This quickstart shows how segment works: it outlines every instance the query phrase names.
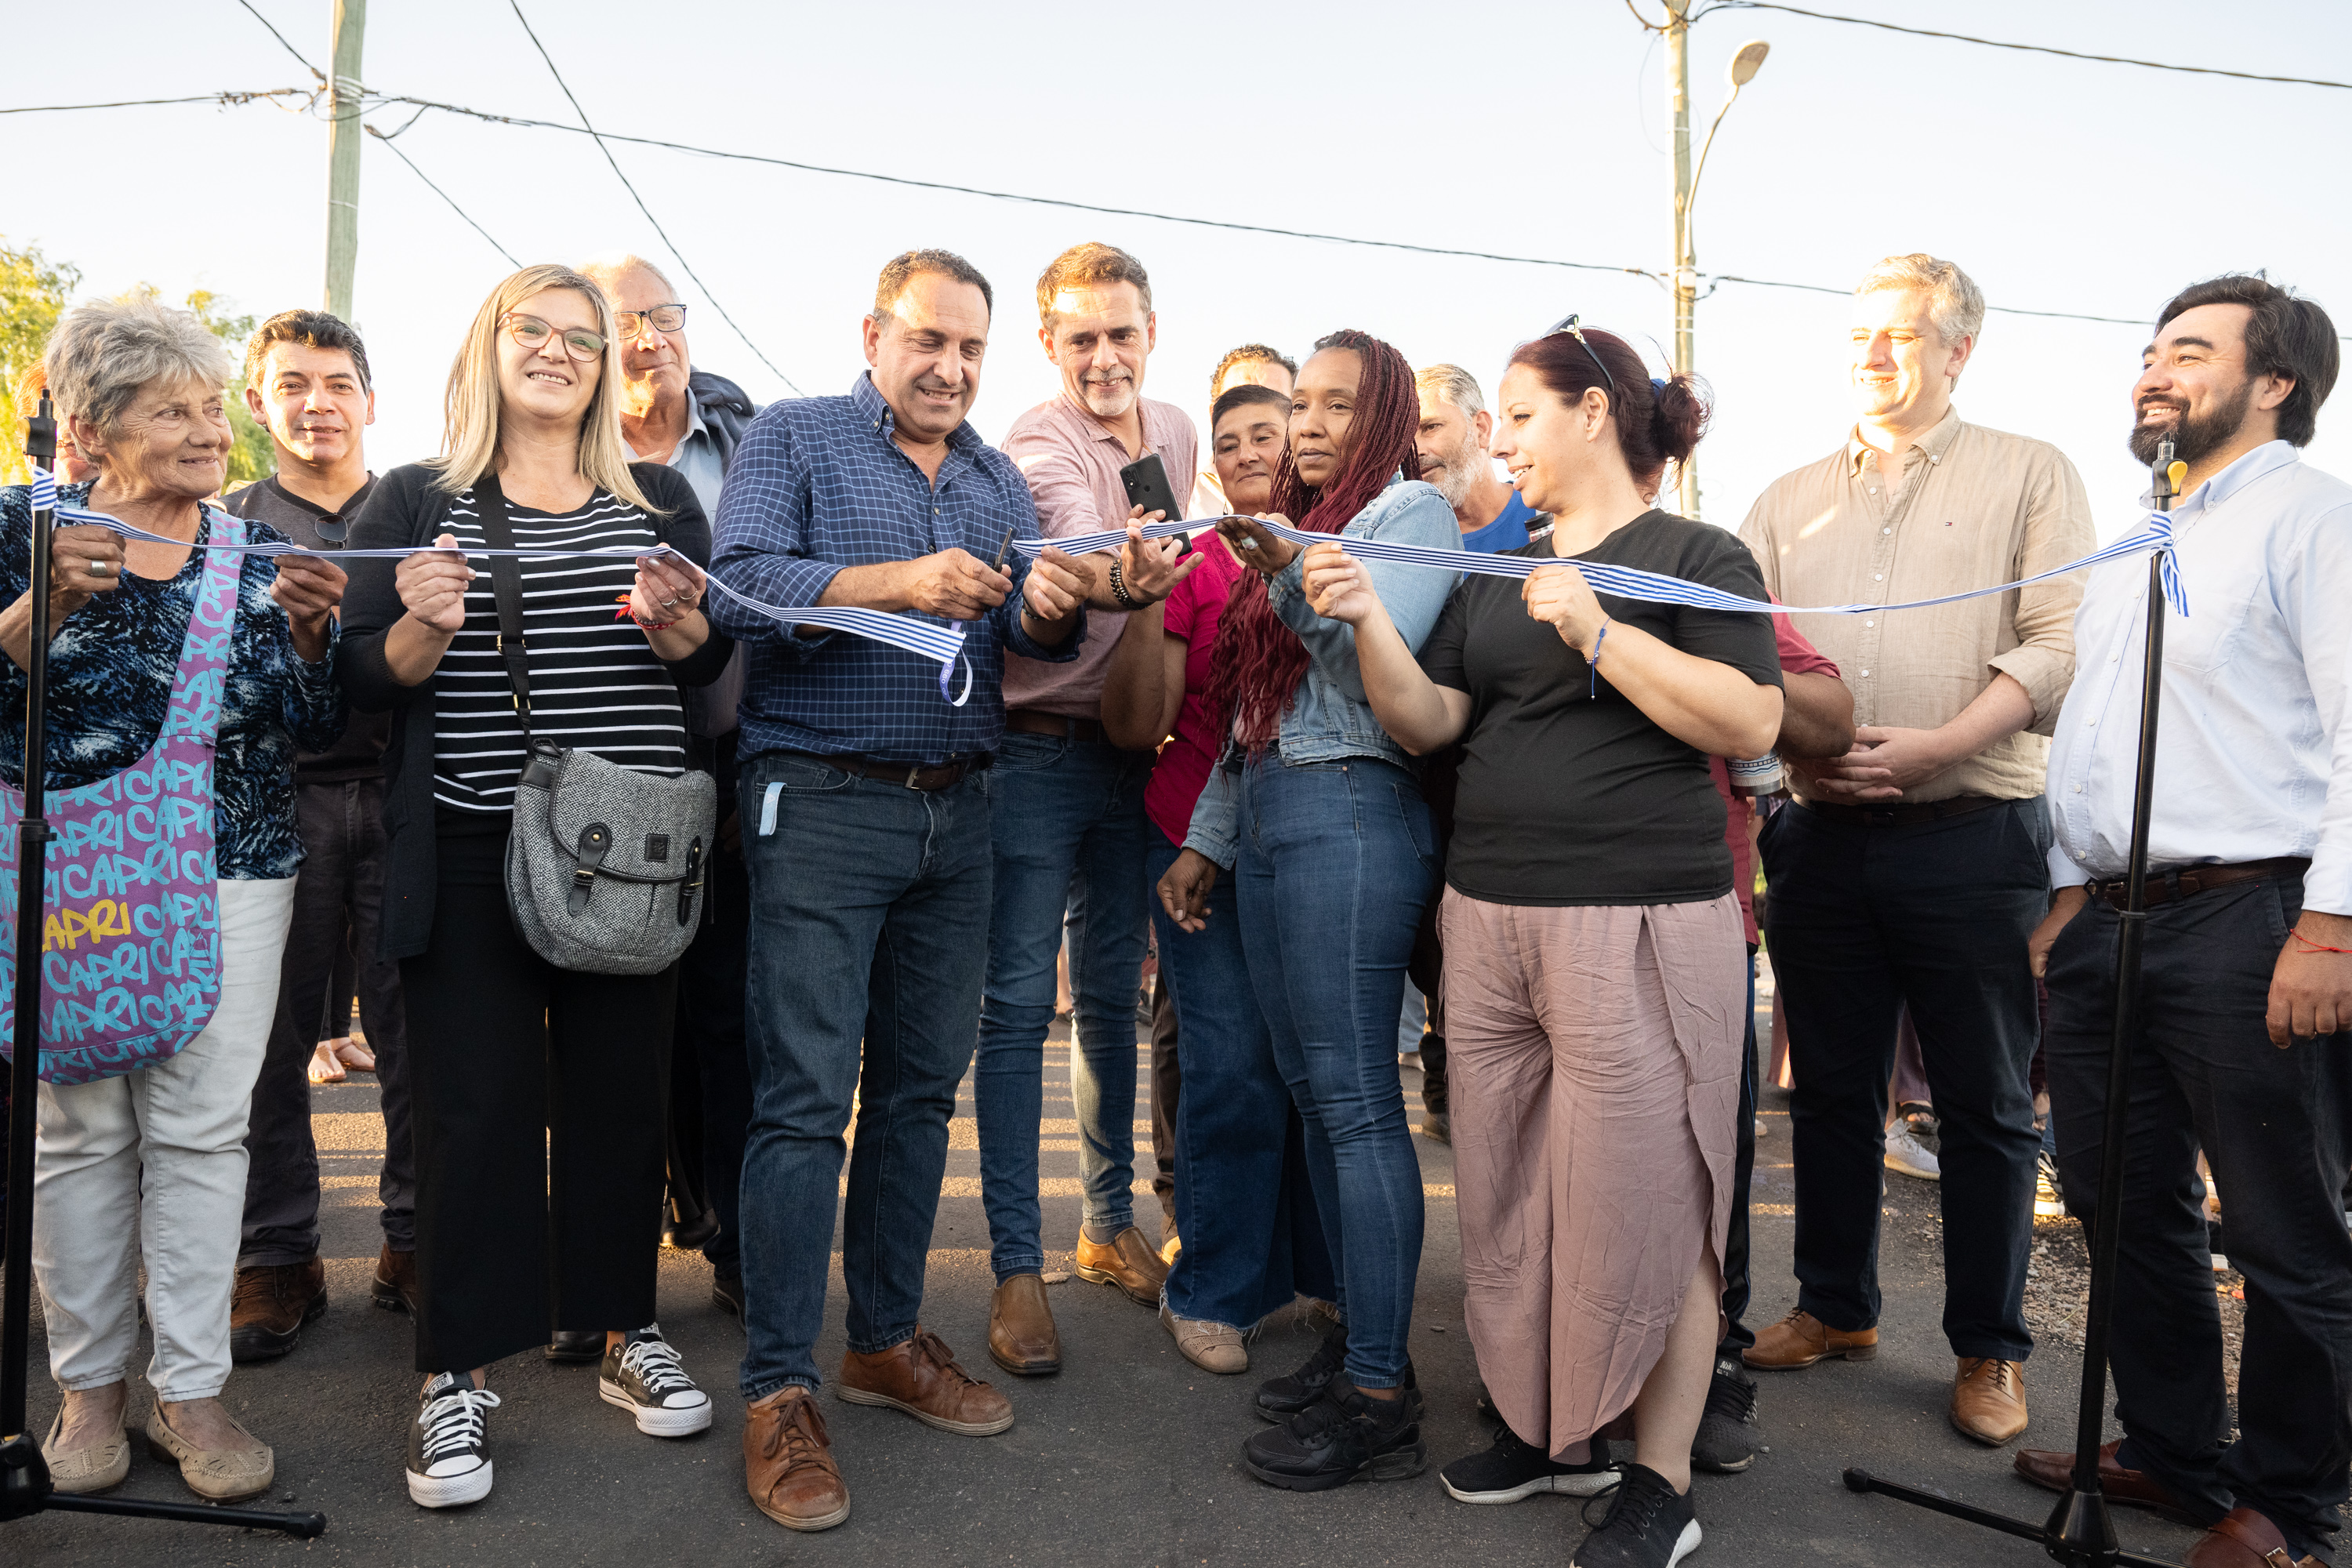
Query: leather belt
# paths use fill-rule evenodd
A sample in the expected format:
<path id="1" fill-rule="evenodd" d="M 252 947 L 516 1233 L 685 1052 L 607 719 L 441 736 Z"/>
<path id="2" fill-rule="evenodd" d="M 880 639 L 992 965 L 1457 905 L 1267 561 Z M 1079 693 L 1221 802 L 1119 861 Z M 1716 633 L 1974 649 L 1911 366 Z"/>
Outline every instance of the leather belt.
<path id="1" fill-rule="evenodd" d="M 848 774 L 923 792 L 934 792 L 950 787 L 970 775 L 993 766 L 993 753 L 982 753 L 938 766 L 926 766 L 857 755 L 839 755 L 786 752 L 790 755 L 825 765 Z"/>
<path id="2" fill-rule="evenodd" d="M 1066 738 L 1072 742 L 1098 742 L 1104 740 L 1103 728 L 1098 721 L 1028 710 L 1007 710 L 1003 720 L 1006 731 Z"/>
<path id="3" fill-rule="evenodd" d="M 1958 816 L 2012 803 L 2005 798 L 1979 795 L 1962 795 L 1937 802 L 1882 806 L 1860 805 L 1801 800 L 1797 805 L 1831 821 L 1868 827 L 1908 826 Z"/>
<path id="4" fill-rule="evenodd" d="M 2226 887 L 2276 877 L 2302 877 L 2311 861 L 2301 858 L 2280 858 L 2255 862 L 2194 866 L 2175 872 L 2149 872 L 2144 892 L 2146 906 L 2153 907 Z M 2126 907 L 2126 880 L 2119 879 L 2088 883 L 2090 894 L 2120 910 Z"/>

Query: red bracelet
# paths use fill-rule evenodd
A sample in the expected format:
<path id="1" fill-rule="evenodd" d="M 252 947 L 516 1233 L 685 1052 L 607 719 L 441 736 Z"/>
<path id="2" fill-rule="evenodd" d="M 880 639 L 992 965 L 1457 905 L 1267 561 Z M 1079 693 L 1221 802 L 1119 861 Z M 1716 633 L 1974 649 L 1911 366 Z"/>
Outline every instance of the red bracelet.
<path id="1" fill-rule="evenodd" d="M 2298 929 L 2290 931 L 2290 939 L 2302 944 L 2300 951 L 2314 952 L 2323 952 L 2341 954 L 2352 953 L 2352 948 L 2331 946 L 2316 942 L 2305 936 Z"/>
<path id="2" fill-rule="evenodd" d="M 616 614 L 615 620 L 628 619 L 645 631 L 653 632 L 669 629 L 678 622 L 649 623 L 635 618 L 633 608 L 633 595 L 624 595 L 616 601 L 623 606 Z"/>

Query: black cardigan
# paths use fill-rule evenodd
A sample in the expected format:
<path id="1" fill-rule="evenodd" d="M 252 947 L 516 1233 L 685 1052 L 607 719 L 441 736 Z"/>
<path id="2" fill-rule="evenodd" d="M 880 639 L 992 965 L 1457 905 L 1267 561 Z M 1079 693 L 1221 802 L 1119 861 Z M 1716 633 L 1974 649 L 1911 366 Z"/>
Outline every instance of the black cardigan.
<path id="1" fill-rule="evenodd" d="M 337 677 L 353 710 L 394 712 L 384 758 L 386 853 L 380 955 L 388 961 L 423 954 L 428 945 L 437 876 L 433 770 L 436 731 L 435 682 L 408 687 L 393 678 L 383 651 L 386 633 L 405 613 L 395 586 L 396 560 L 350 560 L 337 663 Z M 425 549 L 443 531 L 453 497 L 436 486 L 438 473 L 422 465 L 406 465 L 383 475 L 351 528 L 352 548 Z M 711 552 L 710 525 L 686 479 L 666 465 L 642 462 L 630 465 L 639 488 L 660 514 L 654 519 L 659 536 L 698 566 L 708 567 Z M 732 640 L 714 627 L 701 648 L 667 667 L 681 686 L 707 686 L 723 672 L 732 653 Z"/>

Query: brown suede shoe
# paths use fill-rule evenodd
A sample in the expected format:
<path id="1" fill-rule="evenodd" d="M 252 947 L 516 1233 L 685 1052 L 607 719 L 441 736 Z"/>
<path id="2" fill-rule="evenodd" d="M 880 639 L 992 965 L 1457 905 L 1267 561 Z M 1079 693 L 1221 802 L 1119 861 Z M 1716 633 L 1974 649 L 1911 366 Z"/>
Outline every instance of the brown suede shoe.
<path id="1" fill-rule="evenodd" d="M 382 1247 L 372 1287 L 373 1304 L 380 1308 L 404 1312 L 415 1318 L 418 1310 L 418 1293 L 415 1258 L 414 1251 L 402 1252 L 394 1250 L 387 1242 Z"/>
<path id="2" fill-rule="evenodd" d="M 988 1335 L 988 1351 L 995 1363 L 1016 1376 L 1042 1376 L 1058 1373 L 1061 1367 L 1061 1352 L 1056 1326 L 1042 1279 L 1034 1273 L 1011 1276 L 994 1289 Z"/>
<path id="3" fill-rule="evenodd" d="M 805 1531 L 824 1531 L 845 1522 L 850 1512 L 849 1494 L 830 1450 L 828 1433 L 811 1391 L 798 1385 L 790 1385 L 749 1405 L 742 1438 L 747 1489 L 759 1510 L 786 1528 Z"/>
<path id="4" fill-rule="evenodd" d="M 315 1257 L 305 1263 L 239 1268 L 236 1272 L 232 1305 L 230 1343 L 232 1361 L 241 1363 L 274 1361 L 294 1349 L 303 1326 L 324 1313 L 327 1304 L 323 1263 Z"/>
<path id="5" fill-rule="evenodd" d="M 2121 1466 L 2116 1458 L 2120 1438 L 2100 1447 L 2099 1480 L 2102 1492 L 2113 1503 L 2144 1509 L 2192 1527 L 2197 1521 L 2165 1488 L 2143 1472 Z M 2021 1478 L 2053 1491 L 2065 1493 L 2073 1490 L 2074 1455 L 2071 1452 L 2021 1449 L 2014 1456 L 2013 1468 Z"/>
<path id="6" fill-rule="evenodd" d="M 1139 1228 L 1129 1225 L 1108 1245 L 1096 1244 L 1081 1234 L 1076 1255 L 1076 1273 L 1087 1281 L 1115 1285 L 1135 1301 L 1157 1309 L 1170 1265 L 1147 1243 Z"/>
<path id="7" fill-rule="evenodd" d="M 1953 1426 L 1965 1436 L 1989 1446 L 2001 1446 L 2024 1432 L 2029 1422 L 2023 1391 L 2021 1363 L 1995 1358 L 1960 1357 L 1948 1413 Z"/>
<path id="8" fill-rule="evenodd" d="M 1850 1331 L 1832 1329 L 1800 1309 L 1758 1333 L 1755 1344 L 1742 1352 L 1744 1364 L 1757 1370 L 1791 1370 L 1810 1367 L 1825 1358 L 1840 1356 L 1853 1362 L 1866 1362 L 1876 1355 L 1878 1334 L 1875 1328 Z"/>
<path id="9" fill-rule="evenodd" d="M 2315 1568 L 2315 1556 L 2292 1557 L 2281 1532 L 2270 1519 L 2252 1508 L 2238 1508 L 2227 1514 L 2190 1548 L 2182 1560 L 2184 1568 Z"/>
<path id="10" fill-rule="evenodd" d="M 1011 1403 L 990 1384 L 971 1378 L 955 1361 L 952 1352 L 935 1333 L 919 1327 L 913 1338 L 871 1356 L 851 1351 L 845 1355 L 835 1393 L 845 1402 L 898 1409 L 940 1430 L 968 1436 L 987 1436 L 1003 1432 L 1014 1423 Z"/>

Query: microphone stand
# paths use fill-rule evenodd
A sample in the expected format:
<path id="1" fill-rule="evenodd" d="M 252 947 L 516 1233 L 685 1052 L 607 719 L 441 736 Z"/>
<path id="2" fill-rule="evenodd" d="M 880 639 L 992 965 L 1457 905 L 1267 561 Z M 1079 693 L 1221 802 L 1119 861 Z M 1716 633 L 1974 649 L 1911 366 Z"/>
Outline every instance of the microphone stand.
<path id="1" fill-rule="evenodd" d="M 2042 1544 L 2052 1560 L 2074 1568 L 2173 1568 L 2162 1560 L 2120 1549 L 2098 1476 L 2107 1387 L 2107 1351 L 2116 1290 L 2131 1052 L 2137 1037 L 2147 911 L 2146 892 L 2160 700 L 2166 604 L 2160 552 L 2149 560 L 2143 699 L 2126 900 L 2117 937 L 2113 1017 L 2098 1194 L 2091 1232 L 2091 1277 L 2081 1383 L 2073 1489 L 2041 1526 L 1879 1478 L 1858 1467 L 1843 1472 L 1845 1487 L 1857 1493 L 1876 1493 Z M 2167 439 L 2160 447 L 2151 488 L 2155 511 L 2168 514 L 2187 466 L 2173 460 L 2174 444 Z"/>
<path id="2" fill-rule="evenodd" d="M 46 820 L 46 689 L 51 631 L 47 589 L 54 511 L 42 508 L 31 517 L 30 613 L 24 762 L 25 816 L 22 824 L 16 913 L 14 1037 L 8 1133 L 5 1281 L 0 1283 L 0 1524 L 49 1511 L 114 1515 L 278 1531 L 306 1540 L 320 1536 L 328 1521 L 320 1512 L 289 1514 L 196 1503 L 54 1492 L 38 1440 L 26 1427 L 36 1121 L 41 1016 L 42 936 L 46 847 L 54 836 Z M 46 392 L 28 425 L 27 454 L 40 469 L 49 469 L 56 453 L 56 421 Z"/>

